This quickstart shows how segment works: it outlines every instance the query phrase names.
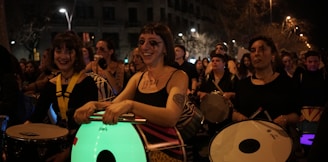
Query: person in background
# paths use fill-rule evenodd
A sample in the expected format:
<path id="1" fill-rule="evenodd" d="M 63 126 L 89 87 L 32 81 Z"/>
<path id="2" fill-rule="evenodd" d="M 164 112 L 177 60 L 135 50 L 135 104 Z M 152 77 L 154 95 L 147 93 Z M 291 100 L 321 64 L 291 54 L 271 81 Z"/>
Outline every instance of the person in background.
<path id="1" fill-rule="evenodd" d="M 51 66 L 58 70 L 61 73 L 49 80 L 41 92 L 33 113 L 25 123 L 25 124 L 34 123 L 42 123 L 44 119 L 48 116 L 48 111 L 51 104 L 57 118 L 55 124 L 60 126 L 69 130 L 69 134 L 67 135 L 67 139 L 64 150 L 53 150 L 53 156 L 47 158 L 48 161 L 61 162 L 69 161 L 70 157 L 71 145 L 75 136 L 75 134 L 80 125 L 73 120 L 73 115 L 76 109 L 89 101 L 94 101 L 98 100 L 98 89 L 91 77 L 86 75 L 85 70 L 85 65 L 82 52 L 82 44 L 80 39 L 73 31 L 67 31 L 69 32 L 58 33 L 55 37 L 52 43 L 52 49 L 50 52 L 50 62 Z M 64 144 L 58 143 L 59 146 Z M 31 160 L 36 157 L 31 157 Z"/>
<path id="2" fill-rule="evenodd" d="M 205 70 L 209 63 L 209 59 L 206 57 L 202 59 L 202 63 L 204 70 Z"/>
<path id="3" fill-rule="evenodd" d="M 21 77 L 22 73 L 20 68 L 19 63 L 15 56 L 10 53 L 4 46 L 0 45 L 0 115 L 7 117 L 2 119 L 1 120 L 1 125 L 3 129 L 1 130 L 3 134 L 6 128 L 13 125 L 20 124 L 23 122 L 21 117 L 19 114 L 24 108 L 23 94 L 21 92 L 17 78 Z M 1 138 L 2 140 L 2 135 Z"/>
<path id="4" fill-rule="evenodd" d="M 125 76 L 124 81 L 125 81 L 124 86 L 125 84 L 124 88 L 126 86 L 129 80 L 135 73 L 140 71 L 144 71 L 146 70 L 146 66 L 143 61 L 142 58 L 139 53 L 139 49 L 137 47 L 135 48 L 131 51 L 130 58 L 131 56 L 131 62 L 129 64 L 129 72 L 124 74 L 126 75 Z M 132 66 L 134 67 L 131 67 Z M 135 70 L 132 70 L 133 69 Z"/>
<path id="5" fill-rule="evenodd" d="M 175 128 L 184 107 L 188 85 L 188 77 L 184 71 L 174 68 L 175 64 L 175 54 L 172 34 L 169 27 L 160 23 L 151 23 L 146 25 L 141 29 L 138 42 L 139 53 L 148 70 L 144 71 L 140 71 L 131 77 L 127 85 L 121 93 L 111 102 L 89 102 L 78 109 L 75 113 L 74 117 L 77 123 L 89 123 L 90 121 L 89 117 L 96 111 L 103 110 L 105 111 L 102 118 L 103 123 L 108 124 L 116 124 L 121 115 L 127 113 L 132 113 L 139 117 L 146 119 L 148 123 L 138 125 L 142 130 L 149 129 L 155 132 L 147 141 L 151 143 L 158 140 L 158 134 L 166 137 L 168 132 L 171 132 Z M 176 152 L 170 155 L 164 150 L 151 151 L 150 161 L 158 161 L 157 157 L 161 156 L 163 161 L 182 161 L 180 148 L 176 148 Z"/>
<path id="6" fill-rule="evenodd" d="M 146 70 L 147 70 L 147 68 L 143 60 L 141 54 L 140 56 L 139 48 L 135 48 L 132 53 L 132 57 L 131 55 L 132 59 L 131 57 L 133 63 L 134 63 L 136 73 L 137 72 L 142 72 Z"/>
<path id="7" fill-rule="evenodd" d="M 198 138 L 195 149 L 196 152 L 195 157 L 200 161 L 202 161 L 208 157 L 209 153 L 202 151 L 204 148 L 208 148 L 211 140 L 218 132 L 220 130 L 227 125 L 231 123 L 231 118 L 229 115 L 226 119 L 222 119 L 214 121 L 208 120 L 213 116 L 212 114 L 220 114 L 221 111 L 225 111 L 225 112 L 230 114 L 230 107 L 232 106 L 227 103 L 234 98 L 235 94 L 235 85 L 239 78 L 225 69 L 226 61 L 226 57 L 223 55 L 211 53 L 210 58 L 211 58 L 209 66 L 212 66 L 209 74 L 205 75 L 202 81 L 198 92 L 197 93 L 200 99 L 200 103 L 203 107 L 200 108 L 204 111 L 206 109 L 205 113 L 206 112 L 212 112 L 209 114 L 204 113 L 205 120 L 203 125 L 206 136 L 199 136 L 199 140 Z M 219 98 L 216 98 L 216 104 L 223 107 L 219 107 L 212 108 L 214 103 L 210 103 L 204 99 L 212 94 L 214 94 Z M 225 104 L 227 109 L 223 108 Z M 221 101 L 219 97 L 223 98 Z M 202 105 L 208 106 L 206 108 Z"/>
<path id="8" fill-rule="evenodd" d="M 298 64 L 293 61 L 295 60 L 292 53 L 285 50 L 283 50 L 282 52 L 281 50 L 281 54 L 280 58 L 281 57 L 284 69 L 287 75 L 292 78 L 294 74 L 294 73 L 298 68 L 302 68 L 296 65 Z"/>
<path id="9" fill-rule="evenodd" d="M 94 56 L 95 59 L 87 65 L 85 70 L 88 72 L 92 71 L 93 72 L 100 75 L 106 79 L 110 84 L 115 95 L 119 94 L 121 91 L 124 85 L 124 64 L 122 61 L 118 60 L 115 52 L 114 45 L 112 41 L 108 39 L 102 39 L 97 42 L 96 47 L 96 53 Z"/>
<path id="10" fill-rule="evenodd" d="M 40 74 L 35 81 L 24 86 L 23 87 L 23 92 L 27 95 L 31 94 L 35 95 L 39 93 L 44 87 L 47 82 L 58 74 L 58 70 L 54 69 L 50 64 L 50 59 L 51 61 L 50 54 L 51 48 L 46 48 L 48 49 L 45 49 L 42 55 L 42 58 L 39 66 Z"/>
<path id="11" fill-rule="evenodd" d="M 189 94 L 193 95 L 196 92 L 197 88 L 198 76 L 197 71 L 195 65 L 191 63 L 186 60 L 186 50 L 184 46 L 182 45 L 175 45 L 175 60 L 178 65 L 177 64 L 177 68 L 182 70 L 186 72 L 189 78 L 188 85 L 189 85 L 187 93 L 189 96 Z"/>
<path id="12" fill-rule="evenodd" d="M 40 74 L 40 71 L 36 62 L 34 61 L 27 61 L 25 71 L 23 74 L 23 85 L 27 85 L 36 81 Z"/>
<path id="13" fill-rule="evenodd" d="M 225 44 L 220 42 L 221 43 L 217 43 L 214 50 L 212 51 L 211 52 L 211 53 L 220 54 L 224 56 L 226 61 L 225 68 L 231 72 L 229 73 L 236 74 L 237 72 L 237 66 L 234 58 L 233 58 L 229 55 L 228 54 L 228 48 Z M 208 74 L 211 70 L 211 66 L 207 66 L 205 73 L 206 74 Z M 210 62 L 209 65 L 211 64 Z"/>
<path id="14" fill-rule="evenodd" d="M 87 65 L 92 61 L 94 60 L 94 54 L 93 50 L 91 46 L 86 46 L 86 45 L 82 47 L 83 56 L 85 64 Z"/>
<path id="15" fill-rule="evenodd" d="M 260 35 L 252 38 L 249 42 L 248 50 L 250 51 L 251 61 L 254 68 L 254 74 L 250 77 L 239 81 L 236 85 L 236 93 L 234 103 L 234 110 L 232 116 L 233 121 L 237 122 L 249 119 L 260 119 L 274 122 L 287 130 L 289 134 L 292 137 L 294 146 L 293 151 L 298 141 L 299 144 L 299 137 L 292 134 L 296 131 L 296 126 L 299 121 L 300 114 L 301 115 L 297 88 L 290 77 L 287 76 L 276 71 L 275 65 L 273 61 L 274 57 L 272 56 L 277 56 L 278 52 L 274 42 L 270 37 Z M 291 154 L 291 159 L 295 158 L 295 156 Z"/>
<path id="16" fill-rule="evenodd" d="M 328 76 L 325 68 L 320 68 L 321 55 L 318 51 L 310 50 L 304 54 L 305 63 L 304 61 L 305 69 L 301 68 L 296 70 L 293 76 L 294 81 L 298 87 L 300 96 L 299 101 L 301 105 L 301 111 L 302 113 L 300 121 L 299 126 L 300 131 L 305 134 L 315 134 L 318 126 L 319 119 L 325 108 L 324 107 L 328 99 Z M 307 155 L 309 148 L 304 146 L 305 153 Z"/>
<path id="17" fill-rule="evenodd" d="M 239 66 L 238 65 L 237 75 L 239 79 L 243 79 L 253 75 L 254 71 L 254 69 L 251 62 L 250 53 L 244 53 L 241 58 Z"/>
<path id="18" fill-rule="evenodd" d="M 197 89 L 198 91 L 200 84 L 201 86 L 201 82 L 204 76 L 204 72 L 205 70 L 203 64 L 202 65 L 202 60 L 198 59 L 199 60 L 196 60 L 195 64 L 196 70 L 198 74 Z"/>

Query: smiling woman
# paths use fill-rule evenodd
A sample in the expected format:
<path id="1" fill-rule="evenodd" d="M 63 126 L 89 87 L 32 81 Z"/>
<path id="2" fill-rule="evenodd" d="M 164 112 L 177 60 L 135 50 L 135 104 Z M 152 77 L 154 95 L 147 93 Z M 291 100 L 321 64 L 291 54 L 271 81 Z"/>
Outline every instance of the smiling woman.
<path id="1" fill-rule="evenodd" d="M 54 151 L 46 153 L 46 157 L 40 157 L 26 150 L 27 153 L 21 156 L 17 157 L 22 159 L 11 159 L 14 161 L 37 161 L 42 160 L 39 158 L 47 158 L 57 161 L 64 161 L 70 157 L 70 146 L 73 141 L 76 131 L 81 126 L 73 121 L 73 115 L 76 109 L 89 101 L 94 101 L 98 100 L 98 89 L 92 77 L 85 74 L 84 70 L 85 66 L 83 58 L 82 47 L 81 41 L 77 35 L 71 31 L 68 32 L 60 33 L 56 35 L 52 43 L 52 49 L 50 53 L 50 64 L 60 72 L 57 76 L 49 80 L 41 92 L 35 107 L 35 110 L 29 119 L 25 122 L 26 127 L 30 127 L 29 123 L 43 123 L 44 119 L 48 117 L 48 111 L 51 105 L 56 115 L 56 124 L 70 131 L 66 138 L 68 139 L 58 143 L 58 145 L 62 145 L 65 147 Z M 12 156 L 9 158 L 17 158 Z"/>

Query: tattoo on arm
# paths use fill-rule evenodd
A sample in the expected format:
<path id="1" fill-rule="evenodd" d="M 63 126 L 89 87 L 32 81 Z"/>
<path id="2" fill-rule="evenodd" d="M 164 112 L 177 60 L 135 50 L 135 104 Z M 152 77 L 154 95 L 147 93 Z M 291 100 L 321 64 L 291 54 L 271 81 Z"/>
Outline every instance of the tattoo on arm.
<path id="1" fill-rule="evenodd" d="M 173 97 L 174 102 L 181 108 L 183 108 L 185 103 L 185 96 L 181 94 L 175 94 Z"/>

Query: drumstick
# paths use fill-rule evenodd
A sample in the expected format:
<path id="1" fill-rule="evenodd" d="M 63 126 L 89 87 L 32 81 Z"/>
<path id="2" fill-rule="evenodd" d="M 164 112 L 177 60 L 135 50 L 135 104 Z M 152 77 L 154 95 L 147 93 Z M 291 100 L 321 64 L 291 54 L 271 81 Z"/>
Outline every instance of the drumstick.
<path id="1" fill-rule="evenodd" d="M 262 107 L 260 107 L 257 109 L 258 110 L 254 112 L 249 118 L 249 119 L 253 119 L 255 117 L 262 111 Z"/>
<path id="2" fill-rule="evenodd" d="M 223 96 L 224 91 L 216 84 L 214 80 L 212 80 L 213 83 L 216 87 L 222 94 Z"/>
<path id="3" fill-rule="evenodd" d="M 146 123 L 146 119 L 144 119 L 134 118 L 134 114 L 130 113 L 126 114 L 124 114 L 118 118 L 118 121 L 121 122 L 130 122 L 136 124 L 142 124 Z M 93 115 L 88 118 L 92 121 L 102 121 L 102 118 L 103 114 L 94 113 Z"/>
<path id="4" fill-rule="evenodd" d="M 133 119 L 123 118 L 119 118 L 118 121 L 121 122 L 130 122 L 134 124 L 145 124 L 147 122 L 146 119 Z M 102 121 L 102 118 L 88 118 L 92 121 Z"/>
<path id="5" fill-rule="evenodd" d="M 267 117 L 269 121 L 272 121 L 272 119 L 268 112 L 266 111 L 268 110 L 264 110 L 264 112 Z"/>

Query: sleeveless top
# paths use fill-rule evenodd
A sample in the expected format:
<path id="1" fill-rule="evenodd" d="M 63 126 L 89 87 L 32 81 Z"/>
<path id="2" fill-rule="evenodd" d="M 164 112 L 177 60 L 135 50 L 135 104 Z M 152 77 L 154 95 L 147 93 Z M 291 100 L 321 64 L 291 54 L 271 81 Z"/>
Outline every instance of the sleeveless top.
<path id="1" fill-rule="evenodd" d="M 154 160 L 161 159 L 165 161 L 171 161 L 171 157 L 172 158 L 178 161 L 184 161 L 184 153 L 183 142 L 179 135 L 175 127 L 165 127 L 159 126 L 155 124 L 147 122 L 146 124 L 140 124 L 134 125 L 141 131 L 144 136 L 143 137 L 147 141 L 147 145 L 146 150 L 154 153 L 149 155 L 149 160 Z M 168 82 L 170 81 L 173 75 L 177 70 L 173 71 L 166 84 L 163 88 L 156 92 L 150 93 L 144 93 L 140 92 L 139 87 L 140 82 L 145 72 L 141 76 L 137 86 L 136 95 L 135 93 L 134 101 L 136 101 L 155 106 L 162 107 L 166 107 L 167 97 L 168 99 L 168 94 L 166 90 Z M 166 155 L 163 157 L 157 152 L 154 150 L 162 150 L 160 151 Z M 163 149 L 160 145 L 166 145 Z M 167 156 L 170 158 L 163 158 Z M 173 147 L 170 149 L 168 148 Z"/>
<path id="2" fill-rule="evenodd" d="M 151 105 L 153 106 L 164 107 L 166 106 L 166 102 L 168 97 L 168 94 L 166 90 L 168 82 L 170 81 L 173 75 L 177 70 L 175 70 L 171 75 L 166 84 L 163 88 L 156 92 L 148 93 L 144 93 L 140 92 L 139 88 L 138 88 L 142 78 L 145 73 L 144 71 L 143 74 L 142 74 L 138 83 L 136 93 L 134 99 L 134 101 L 136 101 Z"/>

